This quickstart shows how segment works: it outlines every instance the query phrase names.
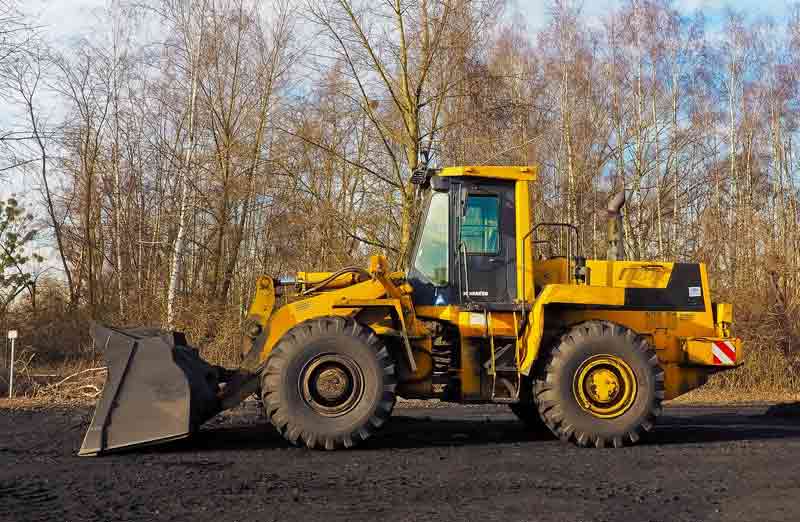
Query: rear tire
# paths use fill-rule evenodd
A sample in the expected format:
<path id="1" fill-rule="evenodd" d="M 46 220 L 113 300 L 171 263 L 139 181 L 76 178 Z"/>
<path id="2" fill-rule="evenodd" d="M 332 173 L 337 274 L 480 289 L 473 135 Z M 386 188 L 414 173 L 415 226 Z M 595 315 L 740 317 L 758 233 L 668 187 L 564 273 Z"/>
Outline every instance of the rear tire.
<path id="1" fill-rule="evenodd" d="M 533 399 L 533 384 L 530 378 L 524 376 L 521 383 L 519 402 L 510 404 L 509 406 L 511 410 L 524 425 L 530 430 L 536 433 L 549 433 L 549 429 L 541 417 L 536 404 Z"/>
<path id="2" fill-rule="evenodd" d="M 579 446 L 618 447 L 638 442 L 644 434 L 652 430 L 661 409 L 661 402 L 664 396 L 664 374 L 654 350 L 643 337 L 622 326 L 607 321 L 589 321 L 577 325 L 562 336 L 545 360 L 535 382 L 534 393 L 540 415 L 552 432 L 563 441 L 571 441 Z"/>
<path id="3" fill-rule="evenodd" d="M 287 332 L 271 352 L 262 377 L 262 398 L 266 415 L 283 437 L 293 444 L 328 450 L 352 447 L 368 439 L 390 417 L 395 401 L 396 380 L 394 363 L 385 345 L 373 332 L 349 318 L 325 317 L 303 322 Z"/>

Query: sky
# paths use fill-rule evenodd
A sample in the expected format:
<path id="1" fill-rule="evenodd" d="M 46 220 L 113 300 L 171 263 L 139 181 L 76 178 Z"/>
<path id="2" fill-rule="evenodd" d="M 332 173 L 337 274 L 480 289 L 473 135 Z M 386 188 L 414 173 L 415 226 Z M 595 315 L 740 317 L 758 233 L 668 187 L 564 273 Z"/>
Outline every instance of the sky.
<path id="1" fill-rule="evenodd" d="M 25 0 L 23 3 L 26 9 L 41 16 L 41 22 L 62 38 L 67 38 L 77 33 L 91 29 L 93 20 L 92 10 L 103 6 L 111 0 Z M 712 20 L 721 16 L 727 6 L 746 11 L 752 15 L 763 15 L 780 16 L 786 13 L 787 0 L 674 0 L 674 4 L 681 12 L 688 13 L 700 8 Z M 522 14 L 532 29 L 538 29 L 547 22 L 547 1 L 535 0 L 512 0 L 516 5 L 515 9 Z M 618 0 L 583 0 L 583 11 L 587 17 L 601 17 L 613 7 L 623 3 Z"/>
<path id="2" fill-rule="evenodd" d="M 730 6 L 737 10 L 744 11 L 751 16 L 767 15 L 772 16 L 781 16 L 787 12 L 787 0 L 673 0 L 673 5 L 682 13 L 689 14 L 699 9 L 703 11 L 706 16 L 712 23 L 716 19 L 721 19 L 726 8 Z M 529 25 L 536 30 L 547 22 L 548 1 L 530 0 L 516 0 L 516 6 L 526 19 Z M 623 4 L 618 0 L 584 0 L 582 4 L 583 13 L 589 18 L 599 18 L 603 16 L 612 8 Z"/>

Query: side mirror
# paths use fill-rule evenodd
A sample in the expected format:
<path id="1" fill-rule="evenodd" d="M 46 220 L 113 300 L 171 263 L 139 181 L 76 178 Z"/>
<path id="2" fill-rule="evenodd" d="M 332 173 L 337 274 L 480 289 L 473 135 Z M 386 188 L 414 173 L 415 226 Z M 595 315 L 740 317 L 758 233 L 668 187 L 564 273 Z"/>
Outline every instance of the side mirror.
<path id="1" fill-rule="evenodd" d="M 428 181 L 429 172 L 427 168 L 419 167 L 413 171 L 410 180 L 411 183 L 417 185 L 425 185 Z"/>
<path id="2" fill-rule="evenodd" d="M 435 191 L 441 192 L 445 192 L 449 191 L 450 187 L 450 181 L 447 177 L 443 177 L 432 175 L 429 180 L 431 188 Z"/>

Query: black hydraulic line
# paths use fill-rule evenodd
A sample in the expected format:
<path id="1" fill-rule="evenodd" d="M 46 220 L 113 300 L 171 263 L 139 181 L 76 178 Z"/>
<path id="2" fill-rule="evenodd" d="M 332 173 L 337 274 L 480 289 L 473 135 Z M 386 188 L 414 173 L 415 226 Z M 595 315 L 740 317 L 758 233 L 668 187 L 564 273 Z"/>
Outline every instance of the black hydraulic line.
<path id="1" fill-rule="evenodd" d="M 373 276 L 361 267 L 352 266 L 343 268 L 329 276 L 322 281 L 311 288 L 308 289 L 299 294 L 301 296 L 310 294 L 324 287 L 342 275 L 349 273 L 357 273 L 364 276 L 369 279 Z"/>

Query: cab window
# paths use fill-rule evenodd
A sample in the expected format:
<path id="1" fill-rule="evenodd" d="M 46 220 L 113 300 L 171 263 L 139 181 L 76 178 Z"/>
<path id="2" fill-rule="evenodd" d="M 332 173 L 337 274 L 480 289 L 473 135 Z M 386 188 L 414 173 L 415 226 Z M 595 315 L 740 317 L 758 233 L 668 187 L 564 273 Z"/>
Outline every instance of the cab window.
<path id="1" fill-rule="evenodd" d="M 445 286 L 448 282 L 448 266 L 449 214 L 448 193 L 434 192 L 431 197 L 429 208 L 416 255 L 414 264 L 415 268 L 437 286 Z"/>
<path id="2" fill-rule="evenodd" d="M 461 228 L 461 238 L 469 254 L 498 254 L 499 212 L 499 198 L 495 195 L 469 195 L 467 198 L 465 216 Z"/>

